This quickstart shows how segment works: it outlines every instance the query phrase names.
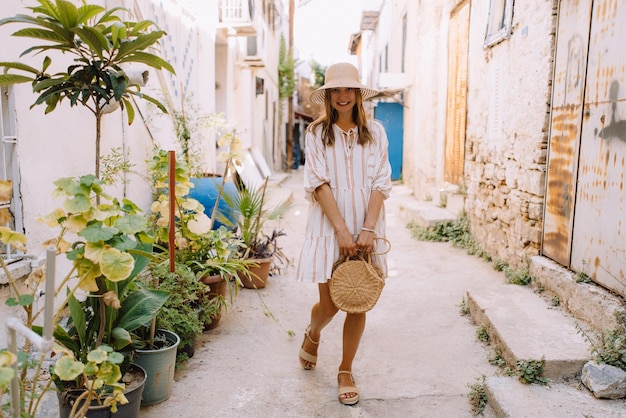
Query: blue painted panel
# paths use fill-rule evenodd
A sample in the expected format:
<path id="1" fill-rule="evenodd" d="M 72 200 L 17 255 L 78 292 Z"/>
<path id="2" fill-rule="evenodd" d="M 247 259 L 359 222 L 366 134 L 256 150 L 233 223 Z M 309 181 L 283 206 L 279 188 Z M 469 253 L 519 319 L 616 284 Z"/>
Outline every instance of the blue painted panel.
<path id="1" fill-rule="evenodd" d="M 195 187 L 190 188 L 189 197 L 198 200 L 205 208 L 204 213 L 211 218 L 212 213 L 222 182 L 222 177 L 203 177 L 201 178 L 190 178 Z M 218 205 L 218 211 L 222 214 L 230 221 L 231 225 L 226 225 L 216 219 L 213 225 L 213 229 L 217 229 L 221 226 L 225 226 L 228 229 L 232 229 L 232 225 L 235 225 L 235 215 L 233 209 L 222 196 Z M 228 181 L 225 185 L 223 194 L 229 196 L 232 201 L 237 194 L 237 189 L 234 183 Z"/>
<path id="2" fill-rule="evenodd" d="M 389 157 L 392 170 L 392 180 L 397 180 L 401 179 L 402 172 L 403 150 L 403 108 L 401 104 L 395 103 L 382 102 L 377 104 L 374 111 L 375 118 L 382 123 L 386 131 L 389 141 Z"/>

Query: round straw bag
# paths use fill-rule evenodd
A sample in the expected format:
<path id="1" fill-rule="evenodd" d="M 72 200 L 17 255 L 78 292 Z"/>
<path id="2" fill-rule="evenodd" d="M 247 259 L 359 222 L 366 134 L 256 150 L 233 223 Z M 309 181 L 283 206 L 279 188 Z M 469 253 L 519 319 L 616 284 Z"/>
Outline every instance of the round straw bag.
<path id="1" fill-rule="evenodd" d="M 370 254 L 366 257 L 347 257 L 339 260 L 334 264 L 332 275 L 328 282 L 331 299 L 337 308 L 348 313 L 363 313 L 372 309 L 377 302 L 381 293 L 385 283 L 382 272 L 379 267 L 371 263 L 371 255 L 379 255 L 386 254 L 390 249 L 390 242 L 384 238 L 374 238 L 377 240 L 384 240 L 388 246 L 387 250 L 383 252 Z"/>

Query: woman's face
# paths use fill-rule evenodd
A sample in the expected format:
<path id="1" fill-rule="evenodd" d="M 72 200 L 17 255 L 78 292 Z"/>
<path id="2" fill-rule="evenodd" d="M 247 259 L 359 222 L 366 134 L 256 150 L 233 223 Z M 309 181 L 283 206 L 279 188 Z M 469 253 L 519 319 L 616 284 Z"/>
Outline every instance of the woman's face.
<path id="1" fill-rule="evenodd" d="M 338 113 L 351 112 L 356 103 L 356 95 L 357 89 L 353 88 L 345 88 L 343 87 L 339 88 L 330 88 L 330 104 Z"/>

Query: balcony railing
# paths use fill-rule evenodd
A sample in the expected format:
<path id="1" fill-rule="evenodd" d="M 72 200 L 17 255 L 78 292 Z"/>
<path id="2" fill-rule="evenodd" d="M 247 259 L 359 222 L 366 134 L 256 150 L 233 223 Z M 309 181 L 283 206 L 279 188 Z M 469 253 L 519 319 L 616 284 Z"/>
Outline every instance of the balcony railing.
<path id="1" fill-rule="evenodd" d="M 220 22 L 223 24 L 249 24 L 253 21 L 254 13 L 254 0 L 220 0 Z"/>

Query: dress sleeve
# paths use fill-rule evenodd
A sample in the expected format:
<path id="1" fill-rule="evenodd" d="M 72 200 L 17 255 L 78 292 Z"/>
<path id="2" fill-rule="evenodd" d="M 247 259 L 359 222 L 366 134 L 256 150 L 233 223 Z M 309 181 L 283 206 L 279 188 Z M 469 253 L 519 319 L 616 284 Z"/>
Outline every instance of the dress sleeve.
<path id="1" fill-rule="evenodd" d="M 321 132 L 321 127 L 316 127 L 315 132 L 307 131 L 305 138 L 305 153 L 304 180 L 305 198 L 311 202 L 316 202 L 315 190 L 324 183 L 329 183 L 330 181 L 327 168 L 325 151 L 325 146 L 320 136 Z"/>
<path id="2" fill-rule="evenodd" d="M 392 188 L 391 177 L 391 166 L 389 160 L 388 149 L 389 145 L 387 136 L 383 126 L 378 121 L 373 121 L 371 125 L 371 130 L 376 142 L 375 146 L 379 148 L 376 153 L 379 157 L 377 161 L 375 172 L 372 184 L 372 190 L 376 190 L 383 194 L 385 199 L 389 197 Z"/>

